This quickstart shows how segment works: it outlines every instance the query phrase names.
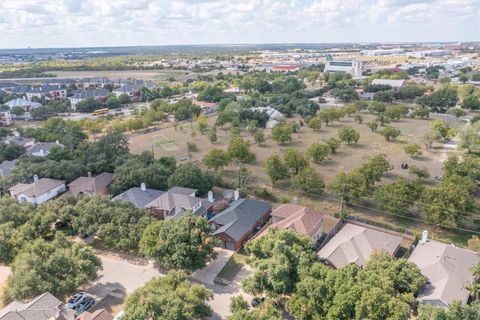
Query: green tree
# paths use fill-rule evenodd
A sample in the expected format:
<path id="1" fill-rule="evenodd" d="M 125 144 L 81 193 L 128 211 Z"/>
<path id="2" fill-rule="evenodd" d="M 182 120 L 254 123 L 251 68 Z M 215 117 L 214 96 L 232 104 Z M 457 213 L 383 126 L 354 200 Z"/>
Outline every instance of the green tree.
<path id="1" fill-rule="evenodd" d="M 392 167 L 387 158 L 385 154 L 378 154 L 368 158 L 363 162 L 361 166 L 357 171 L 364 176 L 365 182 L 367 187 L 373 186 L 375 183 L 380 181 L 383 175 L 387 172 L 392 169 Z"/>
<path id="2" fill-rule="evenodd" d="M 458 302 L 454 302 L 446 308 L 441 308 L 435 307 L 431 305 L 426 304 L 419 307 L 418 320 L 455 320 L 459 319 L 466 320 L 475 320 L 480 318 L 480 303 L 474 302 L 468 305 Z"/>
<path id="3" fill-rule="evenodd" d="M 296 188 L 301 190 L 309 194 L 317 195 L 322 194 L 325 187 L 325 184 L 323 179 L 313 168 L 307 167 L 298 172 L 300 173 L 294 177 L 293 181 Z"/>
<path id="4" fill-rule="evenodd" d="M 208 168 L 213 169 L 218 172 L 218 169 L 221 169 L 229 164 L 230 160 L 228 153 L 220 149 L 213 149 L 207 153 L 203 158 L 203 162 Z"/>
<path id="5" fill-rule="evenodd" d="M 119 95 L 118 98 L 119 103 L 122 105 L 130 104 L 131 103 L 131 99 L 130 99 L 129 95 L 124 93 L 124 94 Z"/>
<path id="6" fill-rule="evenodd" d="M 255 155 L 250 149 L 250 145 L 248 141 L 243 139 L 239 137 L 232 137 L 228 148 L 228 152 L 231 159 L 237 160 L 243 163 L 247 163 L 251 162 L 255 159 Z"/>
<path id="7" fill-rule="evenodd" d="M 371 122 L 368 122 L 367 125 L 371 130 L 372 132 L 376 131 L 378 127 L 378 123 L 375 121 Z"/>
<path id="8" fill-rule="evenodd" d="M 281 158 L 277 155 L 272 155 L 266 159 L 263 165 L 267 173 L 271 180 L 273 185 L 275 185 L 277 181 L 279 181 L 288 178 L 289 174 L 288 169 L 283 162 Z"/>
<path id="9" fill-rule="evenodd" d="M 292 133 L 293 133 L 292 129 L 289 125 L 280 123 L 275 125 L 272 129 L 272 139 L 277 142 L 281 145 L 285 144 L 287 142 L 292 140 Z"/>
<path id="10" fill-rule="evenodd" d="M 47 242 L 41 239 L 36 240 L 29 244 L 27 244 L 17 256 L 12 264 L 12 273 L 8 279 L 8 285 L 4 292 L 3 299 L 6 304 L 16 299 L 22 300 L 29 299 L 45 292 L 49 292 L 55 296 L 62 297 L 73 292 L 81 285 L 93 280 L 97 277 L 97 272 L 101 267 L 101 261 L 96 257 L 91 249 L 78 244 L 69 242 L 64 236 L 57 234 L 56 238 L 51 242 Z"/>
<path id="11" fill-rule="evenodd" d="M 450 114 L 454 115 L 457 118 L 455 119 L 459 119 L 461 117 L 466 115 L 466 111 L 460 108 L 452 108 L 448 110 L 447 113 Z"/>
<path id="12" fill-rule="evenodd" d="M 214 183 L 214 177 L 208 172 L 202 172 L 199 167 L 192 163 L 183 164 L 178 166 L 168 180 L 168 185 L 170 189 L 176 186 L 197 189 L 200 195 L 206 194 L 213 187 Z"/>
<path id="13" fill-rule="evenodd" d="M 113 96 L 111 97 L 109 97 L 106 101 L 106 106 L 111 109 L 116 109 L 121 107 L 121 104 L 118 98 Z"/>
<path id="14" fill-rule="evenodd" d="M 194 284 L 187 280 L 187 275 L 181 271 L 171 271 L 164 277 L 158 277 L 154 278 L 148 282 L 142 287 L 136 290 L 127 298 L 124 309 L 125 313 L 122 319 L 126 320 L 149 319 L 179 320 L 204 319 L 211 316 L 212 312 L 206 301 L 213 299 L 213 291 L 200 284 Z"/>
<path id="15" fill-rule="evenodd" d="M 256 141 L 257 145 L 261 146 L 265 141 L 264 133 L 261 131 L 256 131 L 254 135 L 255 143 Z"/>
<path id="16" fill-rule="evenodd" d="M 11 113 L 16 116 L 19 117 L 23 115 L 24 113 L 25 115 L 25 109 L 21 107 L 17 106 L 11 109 Z"/>
<path id="17" fill-rule="evenodd" d="M 463 100 L 462 107 L 466 109 L 475 110 L 479 110 L 480 108 L 480 99 L 478 96 L 474 95 L 469 95 Z"/>
<path id="18" fill-rule="evenodd" d="M 421 168 L 417 166 L 413 165 L 412 164 L 409 168 L 409 174 L 416 176 L 418 180 L 427 179 L 431 176 L 430 175 L 429 172 L 427 168 Z"/>
<path id="19" fill-rule="evenodd" d="M 360 137 L 360 135 L 358 131 L 349 126 L 345 126 L 347 127 L 343 127 L 339 130 L 338 135 L 339 139 L 343 142 L 345 142 L 348 144 L 353 143 L 357 143 Z"/>
<path id="20" fill-rule="evenodd" d="M 337 150 L 341 143 L 339 140 L 333 137 L 330 137 L 325 141 L 327 145 L 330 149 L 330 152 L 333 154 L 335 154 Z"/>
<path id="21" fill-rule="evenodd" d="M 279 320 L 283 319 L 282 313 L 276 306 L 272 301 L 268 300 L 262 302 L 260 306 L 253 310 L 249 310 L 249 306 L 247 301 L 241 296 L 236 296 L 231 298 L 231 302 L 230 307 L 231 314 L 226 320 Z"/>
<path id="22" fill-rule="evenodd" d="M 302 169 L 308 166 L 308 162 L 304 155 L 299 151 L 293 148 L 289 148 L 283 151 L 283 159 L 284 163 L 288 170 L 290 170 L 293 175 L 297 175 L 301 169 Z"/>
<path id="23" fill-rule="evenodd" d="M 189 271 L 189 272 L 201 269 L 210 261 L 216 257 L 216 253 L 214 249 L 217 242 L 211 231 L 211 228 L 204 217 L 195 216 L 188 213 L 177 221 L 172 219 L 157 221 L 149 225 L 145 230 L 140 241 L 140 252 L 150 258 L 156 261 L 166 269 L 180 269 Z"/>
<path id="24" fill-rule="evenodd" d="M 445 179 L 441 184 L 434 188 L 426 189 L 422 194 L 419 205 L 421 212 L 423 212 L 426 220 L 444 226 L 457 226 L 464 218 L 477 210 L 476 206 L 469 189 L 465 184 L 459 184 L 457 181 L 449 179 Z"/>
<path id="25" fill-rule="evenodd" d="M 217 142 L 217 135 L 215 131 L 213 130 L 209 130 L 208 133 L 208 138 L 212 144 L 216 142 Z"/>
<path id="26" fill-rule="evenodd" d="M 300 270 L 304 267 L 309 265 L 316 260 L 311 241 L 308 237 L 298 234 L 290 230 L 286 229 L 281 231 L 271 230 L 264 236 L 248 242 L 245 246 L 245 251 L 251 255 L 247 259 L 247 263 L 254 268 L 253 273 L 243 281 L 243 289 L 247 292 L 253 294 L 265 293 L 270 297 L 276 297 L 294 292 L 296 283 L 300 280 Z"/>
<path id="27" fill-rule="evenodd" d="M 396 139 L 401 133 L 402 132 L 398 129 L 389 126 L 382 129 L 379 133 L 384 137 L 386 141 L 391 141 Z"/>
<path id="28" fill-rule="evenodd" d="M 315 163 L 319 163 L 325 159 L 328 155 L 330 151 L 330 147 L 328 145 L 324 144 L 317 143 L 313 143 L 307 148 L 306 155 L 307 157 L 315 162 Z"/>
<path id="29" fill-rule="evenodd" d="M 422 155 L 421 146 L 417 144 L 413 143 L 414 144 L 409 144 L 405 145 L 404 150 L 406 154 L 410 155 L 411 159 L 412 158 L 416 156 Z"/>
<path id="30" fill-rule="evenodd" d="M 469 154 L 473 152 L 477 153 L 480 152 L 480 137 L 478 133 L 480 129 L 480 122 L 477 122 L 465 128 L 460 134 L 460 138 L 459 147 L 462 148 L 466 149 Z"/>
<path id="31" fill-rule="evenodd" d="M 308 127 L 315 131 L 315 132 L 320 131 L 322 122 L 322 118 L 318 117 L 314 117 L 308 121 Z"/>
<path id="32" fill-rule="evenodd" d="M 418 200 L 424 188 L 418 182 L 401 179 L 395 182 L 381 186 L 375 191 L 374 200 L 380 209 L 389 213 L 400 215 L 405 215 L 410 213 L 410 209 L 414 206 L 414 202 Z"/>
<path id="33" fill-rule="evenodd" d="M 357 199 L 361 197 L 365 194 L 366 190 L 366 185 L 364 176 L 358 171 L 353 171 L 349 173 L 343 172 L 345 171 L 340 171 L 328 187 L 335 195 L 337 199 L 342 200 L 342 199 L 348 203 L 353 199 Z"/>

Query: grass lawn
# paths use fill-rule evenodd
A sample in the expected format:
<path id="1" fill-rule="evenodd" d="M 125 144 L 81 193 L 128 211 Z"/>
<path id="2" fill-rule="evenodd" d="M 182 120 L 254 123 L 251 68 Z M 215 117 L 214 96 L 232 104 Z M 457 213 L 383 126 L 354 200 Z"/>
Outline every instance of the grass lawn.
<path id="1" fill-rule="evenodd" d="M 225 279 L 229 281 L 233 281 L 235 277 L 245 263 L 246 256 L 244 253 L 236 252 L 231 257 L 220 272 L 219 271 L 218 277 Z"/>
<path id="2" fill-rule="evenodd" d="M 327 185 L 341 170 L 350 171 L 359 167 L 364 159 L 379 153 L 385 153 L 394 168 L 383 178 L 381 183 L 389 183 L 400 177 L 409 177 L 408 170 L 401 169 L 401 163 L 406 160 L 409 164 L 427 168 L 431 176 L 442 176 L 443 161 L 451 154 L 459 152 L 454 149 L 443 148 L 441 143 L 435 143 L 433 148 L 427 151 L 423 146 L 421 140 L 421 133 L 431 127 L 432 119 L 425 120 L 408 118 L 388 124 L 401 130 L 401 134 L 396 141 L 388 142 L 378 132 L 372 132 L 365 123 L 375 120 L 375 115 L 363 111 L 363 124 L 355 123 L 352 117 L 347 117 L 323 127 L 317 132 L 303 125 L 298 133 L 293 134 L 292 141 L 282 146 L 271 139 L 271 130 L 264 130 L 266 142 L 260 147 L 254 141 L 252 134 L 245 130 L 241 130 L 241 137 L 250 141 L 252 150 L 256 155 L 255 161 L 245 166 L 253 173 L 248 182 L 248 187 L 255 188 L 265 187 L 272 189 L 270 180 L 262 167 L 264 162 L 271 154 L 281 154 L 282 150 L 291 147 L 304 152 L 311 143 L 324 141 L 330 137 L 337 137 L 339 129 L 345 126 L 351 126 L 361 134 L 358 144 L 342 144 L 336 154 L 332 154 L 320 164 L 311 164 L 324 179 Z M 185 122 L 176 131 L 172 125 L 161 124 L 162 128 L 157 131 L 131 137 L 129 141 L 132 153 L 137 153 L 154 148 L 155 157 L 172 156 L 179 160 L 188 159 L 187 142 L 194 142 L 199 150 L 192 153 L 192 161 L 200 165 L 205 154 L 215 148 L 226 150 L 230 139 L 230 132 L 228 128 L 217 128 L 217 142 L 211 143 L 206 135 L 200 134 L 195 123 Z M 423 229 L 428 229 L 433 238 L 464 245 L 471 235 L 467 233 L 454 232 L 436 228 L 414 220 L 396 217 L 366 209 L 352 208 L 351 213 L 367 220 L 387 225 L 393 228 L 407 229 L 413 233 L 420 235 Z M 283 188 L 273 190 L 276 196 L 291 199 L 296 196 L 303 205 L 315 208 L 327 214 L 333 215 L 339 211 L 339 203 L 334 199 L 323 197 L 310 198 L 296 191 Z M 404 146 L 408 143 L 416 143 L 422 145 L 423 155 L 411 159 L 404 151 Z M 224 171 L 225 180 L 235 183 L 237 175 L 237 163 L 231 163 Z M 451 124 L 454 128 L 460 129 L 464 124 L 460 120 Z M 213 126 L 216 116 L 208 116 L 209 127 Z M 431 178 L 424 183 L 431 185 L 438 183 Z M 300 117 L 293 117 L 287 121 L 300 121 Z M 236 265 L 233 260 L 231 269 Z"/>

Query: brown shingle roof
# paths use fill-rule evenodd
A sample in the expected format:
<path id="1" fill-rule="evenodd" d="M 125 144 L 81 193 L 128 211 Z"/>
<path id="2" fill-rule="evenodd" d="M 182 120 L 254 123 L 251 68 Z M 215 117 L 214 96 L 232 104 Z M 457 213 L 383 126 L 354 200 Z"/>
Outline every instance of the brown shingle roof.
<path id="1" fill-rule="evenodd" d="M 74 187 L 74 188 L 91 192 L 95 192 L 99 189 L 106 187 L 112 182 L 113 177 L 112 173 L 105 172 L 93 177 L 80 177 L 70 183 L 67 187 Z"/>
<path id="2" fill-rule="evenodd" d="M 312 209 L 298 205 L 292 204 L 284 204 L 273 211 L 271 215 L 274 217 L 281 218 L 282 220 L 276 223 L 272 224 L 271 228 L 280 229 L 285 229 L 289 228 L 299 233 L 306 235 L 313 236 L 323 224 L 323 214 Z"/>
<path id="3" fill-rule="evenodd" d="M 14 196 L 22 193 L 26 196 L 31 197 L 37 197 L 65 183 L 65 181 L 53 179 L 46 178 L 42 178 L 30 184 L 22 184 L 20 183 L 8 189 L 11 193 L 12 191 Z"/>

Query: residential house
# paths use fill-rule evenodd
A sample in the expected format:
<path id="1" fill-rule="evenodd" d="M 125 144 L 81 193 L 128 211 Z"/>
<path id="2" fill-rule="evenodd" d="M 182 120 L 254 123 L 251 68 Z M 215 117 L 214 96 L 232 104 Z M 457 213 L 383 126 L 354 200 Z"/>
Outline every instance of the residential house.
<path id="1" fill-rule="evenodd" d="M 268 229 L 284 230 L 282 229 L 290 229 L 300 234 L 310 237 L 315 244 L 322 236 L 324 225 L 324 215 L 321 213 L 310 208 L 294 204 L 284 204 L 271 212 L 272 222 Z"/>
<path id="2" fill-rule="evenodd" d="M 396 254 L 403 239 L 402 237 L 386 230 L 361 224 L 346 223 L 326 244 L 317 254 L 320 259 L 335 268 L 341 268 L 349 264 L 355 264 L 360 267 L 366 265 L 371 255 L 375 252 L 384 251 L 393 256 Z"/>
<path id="3" fill-rule="evenodd" d="M 89 172 L 87 177 L 80 177 L 71 182 L 68 186 L 69 191 L 73 196 L 84 195 L 93 195 L 102 194 L 104 195 L 109 194 L 109 186 L 113 179 L 113 173 L 104 172 L 98 175 L 94 176 Z"/>
<path id="4" fill-rule="evenodd" d="M 28 100 L 32 100 L 35 97 L 40 99 L 42 98 L 56 100 L 66 99 L 67 95 L 67 89 L 61 86 L 55 85 L 43 85 L 39 87 L 32 87 L 26 91 L 26 96 Z"/>
<path id="5" fill-rule="evenodd" d="M 38 179 L 36 175 L 33 182 L 29 184 L 19 183 L 8 189 L 10 193 L 11 197 L 15 197 L 18 201 L 23 202 L 28 202 L 34 204 L 40 204 L 49 200 L 57 196 L 66 191 L 65 181 L 53 179 L 45 178 Z"/>
<path id="6" fill-rule="evenodd" d="M 36 109 L 42 106 L 42 104 L 37 102 L 33 102 L 29 100 L 22 98 L 16 98 L 18 99 L 14 99 L 7 102 L 6 105 L 11 109 L 15 107 L 20 107 L 28 111 L 30 111 L 34 109 Z"/>
<path id="7" fill-rule="evenodd" d="M 372 81 L 372 85 L 387 85 L 392 87 L 393 88 L 399 88 L 404 86 L 405 82 L 405 80 L 401 79 L 375 79 Z"/>
<path id="8" fill-rule="evenodd" d="M 270 107 L 258 107 L 254 108 L 250 108 L 254 111 L 266 112 L 268 114 L 269 118 L 269 119 L 266 125 L 266 128 L 269 129 L 273 128 L 273 127 L 285 118 L 283 114 L 274 108 Z"/>
<path id="9" fill-rule="evenodd" d="M 110 93 L 108 90 L 104 89 L 87 89 L 85 90 L 77 90 L 69 99 L 71 103 L 71 109 L 75 111 L 78 104 L 88 98 L 93 98 L 101 102 L 101 103 L 105 103 L 106 101 L 106 96 Z"/>
<path id="10" fill-rule="evenodd" d="M 427 282 L 421 289 L 417 299 L 420 303 L 446 307 L 454 301 L 459 301 L 463 303 L 467 303 L 469 298 L 469 292 L 466 287 L 474 280 L 471 270 L 473 266 L 480 262 L 480 256 L 472 251 L 456 247 L 452 244 L 447 244 L 431 240 L 427 240 L 426 235 L 418 244 L 409 258 L 410 262 L 415 263 L 426 278 Z"/>
<path id="11" fill-rule="evenodd" d="M 244 242 L 254 235 L 258 228 L 264 224 L 268 219 L 272 210 L 272 206 L 268 203 L 251 199 L 240 198 L 233 201 L 228 208 L 217 214 L 210 219 L 209 223 L 215 236 L 220 239 L 223 248 L 231 250 L 238 250 L 243 246 Z"/>
<path id="12" fill-rule="evenodd" d="M 13 169 L 14 169 L 18 161 L 18 159 L 15 159 L 10 161 L 6 160 L 1 163 L 0 164 L 0 177 L 3 178 L 8 177 Z"/>
<path id="13" fill-rule="evenodd" d="M 51 294 L 49 293 L 45 293 L 40 295 L 28 302 L 14 301 L 2 309 L 0 309 L 0 320 L 57 320 L 64 319 L 61 314 L 61 308 L 62 302 Z"/>
<path id="14" fill-rule="evenodd" d="M 8 110 L 0 110 L 0 126 L 10 126 L 12 123 L 13 118 L 12 117 L 11 112 Z"/>
<path id="15" fill-rule="evenodd" d="M 117 97 L 123 94 L 125 94 L 129 96 L 132 102 L 136 102 L 139 100 L 140 96 L 140 85 L 130 84 L 125 84 L 113 90 L 112 93 L 116 95 Z"/>
<path id="16" fill-rule="evenodd" d="M 101 309 L 93 312 L 92 313 L 87 311 L 83 312 L 77 319 L 78 320 L 112 320 L 114 319 L 112 315 L 105 309 Z"/>
<path id="17" fill-rule="evenodd" d="M 203 101 L 199 101 L 196 100 L 192 101 L 193 104 L 200 107 L 202 109 L 202 113 L 205 114 L 209 114 L 215 112 L 216 112 L 218 105 L 217 103 Z"/>
<path id="18" fill-rule="evenodd" d="M 145 183 L 142 183 L 140 187 L 135 187 L 131 188 L 124 192 L 114 197 L 113 200 L 122 201 L 126 201 L 130 202 L 137 208 L 144 208 L 145 206 L 165 193 L 164 191 L 153 189 L 148 189 Z"/>
<path id="19" fill-rule="evenodd" d="M 27 146 L 26 153 L 29 155 L 41 157 L 43 157 L 47 156 L 52 148 L 57 147 L 63 148 L 64 146 L 57 141 L 55 142 L 42 142 L 36 143 L 28 147 Z"/>
<path id="20" fill-rule="evenodd" d="M 106 85 L 108 84 L 112 84 L 112 83 L 109 79 L 102 77 L 96 77 L 94 78 L 83 78 L 78 80 L 76 84 L 79 89 L 82 89 L 87 90 L 88 88 L 92 89 L 97 88 L 102 88 Z"/>
<path id="21" fill-rule="evenodd" d="M 12 136 L 8 136 L 2 141 L 7 144 L 13 143 L 24 147 L 27 148 L 32 146 L 35 144 L 35 140 L 34 138 L 22 137 L 19 133 L 15 131 Z"/>
<path id="22" fill-rule="evenodd" d="M 213 204 L 207 200 L 195 196 L 197 190 L 195 189 L 179 187 L 174 187 L 161 195 L 147 204 L 144 208 L 150 208 L 152 211 L 154 216 L 160 219 L 167 219 L 172 218 L 177 219 L 182 217 L 187 211 L 191 211 L 193 214 L 201 216 L 206 216 L 208 211 L 212 208 Z"/>

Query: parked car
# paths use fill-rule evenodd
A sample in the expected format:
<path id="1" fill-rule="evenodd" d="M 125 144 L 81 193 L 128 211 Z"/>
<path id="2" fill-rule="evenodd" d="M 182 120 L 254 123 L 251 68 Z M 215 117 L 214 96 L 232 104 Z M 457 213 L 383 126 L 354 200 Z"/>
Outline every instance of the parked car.
<path id="1" fill-rule="evenodd" d="M 251 306 L 255 308 L 256 307 L 260 305 L 260 304 L 264 302 L 265 298 L 263 297 L 254 297 L 251 302 Z"/>
<path id="2" fill-rule="evenodd" d="M 82 301 L 73 308 L 71 308 L 75 311 L 75 315 L 78 316 L 84 312 L 89 310 L 92 309 L 95 303 L 95 301 L 92 297 L 88 296 L 82 300 Z"/>
<path id="3" fill-rule="evenodd" d="M 72 309 L 75 307 L 87 297 L 89 296 L 84 292 L 79 292 L 72 296 L 67 302 L 65 306 L 66 309 Z"/>

